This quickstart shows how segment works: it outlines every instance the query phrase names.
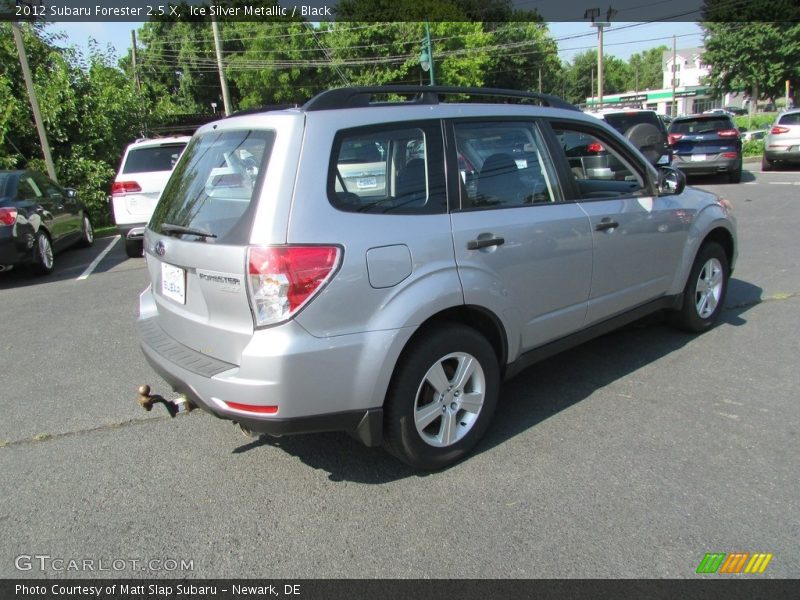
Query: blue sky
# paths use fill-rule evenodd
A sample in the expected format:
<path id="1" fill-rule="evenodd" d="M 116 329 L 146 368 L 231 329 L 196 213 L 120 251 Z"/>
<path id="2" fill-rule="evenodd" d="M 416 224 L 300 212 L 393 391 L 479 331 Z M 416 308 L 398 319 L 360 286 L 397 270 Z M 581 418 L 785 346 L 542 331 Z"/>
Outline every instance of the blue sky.
<path id="1" fill-rule="evenodd" d="M 702 29 L 695 23 L 685 22 L 629 23 L 620 22 L 607 29 L 604 35 L 604 53 L 626 60 L 633 54 L 663 44 L 671 47 L 672 39 L 671 35 L 675 35 L 678 49 L 702 45 Z M 90 37 L 94 38 L 102 46 L 111 45 L 119 57 L 124 56 L 130 46 L 131 30 L 139 28 L 143 23 L 122 22 L 116 23 L 88 22 L 62 22 L 51 25 L 50 31 L 63 31 L 67 36 L 66 42 L 86 49 Z M 596 47 L 596 38 L 595 29 L 585 22 L 549 23 L 552 36 L 557 39 L 559 47 L 559 56 L 564 60 L 570 60 L 574 55 L 587 49 Z"/>

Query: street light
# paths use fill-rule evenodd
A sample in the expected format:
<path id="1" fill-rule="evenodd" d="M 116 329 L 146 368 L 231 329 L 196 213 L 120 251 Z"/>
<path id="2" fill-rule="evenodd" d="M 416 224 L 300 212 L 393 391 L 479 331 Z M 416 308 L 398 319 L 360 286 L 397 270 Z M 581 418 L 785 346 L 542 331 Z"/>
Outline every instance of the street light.
<path id="1" fill-rule="evenodd" d="M 217 106 L 217 102 L 211 102 L 210 104 L 212 108 L 212 113 L 215 114 L 216 112 Z"/>
<path id="2" fill-rule="evenodd" d="M 419 60 L 421 68 L 425 71 L 430 73 L 430 84 L 431 86 L 435 85 L 433 50 L 431 41 L 429 24 L 426 19 L 425 26 L 426 35 L 422 42 L 421 51 L 419 55 Z"/>

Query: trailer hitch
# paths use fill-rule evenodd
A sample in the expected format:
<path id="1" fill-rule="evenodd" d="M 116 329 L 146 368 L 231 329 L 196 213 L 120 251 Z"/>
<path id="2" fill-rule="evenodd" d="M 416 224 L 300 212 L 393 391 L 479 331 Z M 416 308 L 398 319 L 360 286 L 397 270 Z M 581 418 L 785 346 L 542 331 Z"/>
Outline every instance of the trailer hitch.
<path id="1" fill-rule="evenodd" d="M 150 394 L 151 390 L 150 386 L 145 384 L 138 388 L 139 395 L 138 402 L 146 411 L 150 412 L 155 404 L 160 403 L 164 405 L 171 418 L 174 418 L 178 413 L 185 412 L 189 412 L 196 407 L 186 398 L 182 397 L 173 401 L 167 400 L 161 396 L 156 394 Z"/>

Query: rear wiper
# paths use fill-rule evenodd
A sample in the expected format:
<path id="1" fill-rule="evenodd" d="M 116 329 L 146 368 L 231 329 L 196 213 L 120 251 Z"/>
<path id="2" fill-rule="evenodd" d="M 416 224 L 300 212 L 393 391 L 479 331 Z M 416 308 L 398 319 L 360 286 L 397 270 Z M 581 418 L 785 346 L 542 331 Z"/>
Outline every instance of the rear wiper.
<path id="1" fill-rule="evenodd" d="M 203 238 L 216 238 L 217 235 L 202 229 L 182 226 L 168 223 L 164 223 L 160 225 L 161 232 L 167 235 L 184 234 L 191 235 Z"/>

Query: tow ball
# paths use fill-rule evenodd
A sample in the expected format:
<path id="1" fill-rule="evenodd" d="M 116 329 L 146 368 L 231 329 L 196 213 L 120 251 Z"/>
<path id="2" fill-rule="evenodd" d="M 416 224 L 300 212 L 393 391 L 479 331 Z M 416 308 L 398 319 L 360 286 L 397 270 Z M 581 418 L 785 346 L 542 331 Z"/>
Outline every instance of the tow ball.
<path id="1" fill-rule="evenodd" d="M 150 394 L 151 390 L 150 386 L 145 384 L 138 388 L 139 395 L 138 402 L 146 411 L 150 412 L 155 404 L 162 403 L 171 417 L 174 418 L 178 413 L 189 412 L 196 407 L 186 398 L 182 397 L 172 401 L 168 400 L 157 394 Z"/>

